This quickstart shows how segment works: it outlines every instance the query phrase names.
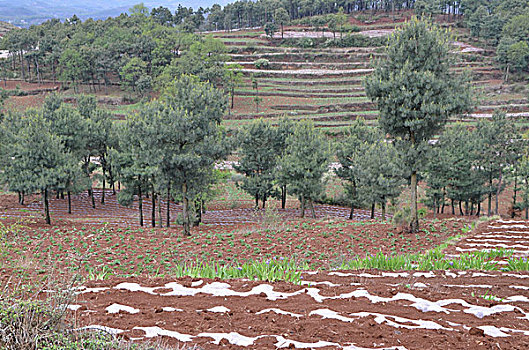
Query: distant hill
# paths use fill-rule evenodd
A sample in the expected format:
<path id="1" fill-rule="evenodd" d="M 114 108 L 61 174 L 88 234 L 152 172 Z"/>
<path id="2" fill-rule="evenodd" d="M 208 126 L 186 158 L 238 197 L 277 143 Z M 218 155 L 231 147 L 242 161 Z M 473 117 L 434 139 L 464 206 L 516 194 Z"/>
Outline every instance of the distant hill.
<path id="1" fill-rule="evenodd" d="M 100 19 L 105 19 L 111 16 L 116 16 L 126 11 L 136 4 L 142 2 L 149 8 L 164 6 L 174 11 L 179 5 L 196 8 L 201 7 L 207 8 L 216 3 L 223 5 L 227 4 L 230 0 L 200 0 L 196 1 L 190 0 L 148 0 L 144 1 L 138 0 L 116 0 L 112 1 L 104 0 L 71 0 L 67 1 L 57 0 L 17 0 L 15 5 L 13 0 L 0 0 L 0 21 L 8 22 L 18 26 L 25 27 L 35 24 L 39 24 L 49 19 L 54 18 L 64 19 L 73 16 L 74 14 L 83 19 L 89 18 Z"/>
<path id="2" fill-rule="evenodd" d="M 16 27 L 9 23 L 4 22 L 0 21 L 0 37 L 4 35 L 9 31 L 15 28 L 17 28 Z"/>

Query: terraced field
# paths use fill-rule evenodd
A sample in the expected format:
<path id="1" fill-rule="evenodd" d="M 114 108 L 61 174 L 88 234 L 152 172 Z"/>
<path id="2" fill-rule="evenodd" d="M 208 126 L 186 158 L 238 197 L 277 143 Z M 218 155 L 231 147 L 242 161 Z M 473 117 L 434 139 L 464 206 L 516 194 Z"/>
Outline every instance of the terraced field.
<path id="1" fill-rule="evenodd" d="M 221 39 L 230 47 L 231 63 L 240 63 L 245 78 L 243 85 L 237 89 L 234 108 L 231 114 L 226 117 L 226 124 L 233 129 L 255 118 L 263 118 L 274 120 L 285 115 L 294 120 L 309 119 L 328 133 L 333 134 L 339 133 L 354 120 L 361 117 L 375 124 L 378 113 L 375 106 L 366 97 L 362 83 L 363 78 L 371 72 L 374 60 L 384 55 L 381 47 L 327 48 L 298 48 L 277 46 L 280 34 L 272 41 L 258 30 L 251 30 L 226 33 L 217 33 L 213 35 Z M 473 124 L 480 118 L 488 118 L 497 110 L 503 110 L 523 128 L 528 128 L 529 104 L 523 89 L 516 83 L 511 84 L 503 83 L 503 73 L 495 68 L 493 53 L 462 41 L 455 41 L 453 47 L 459 61 L 453 65 L 456 72 L 470 71 L 479 103 L 471 114 L 452 120 Z M 358 34 L 368 36 L 383 36 L 392 32 L 397 24 L 381 23 L 360 26 L 361 30 Z M 294 38 L 305 37 L 309 38 L 334 37 L 330 32 L 317 32 L 305 27 L 290 27 L 285 32 L 285 37 Z M 261 100 L 258 113 L 254 100 L 256 94 L 251 81 L 252 75 L 257 81 Z M 267 59 L 270 63 L 269 69 L 257 69 L 253 63 L 259 59 Z M 465 40 L 467 36 L 461 31 L 461 40 Z M 246 46 L 241 43 L 252 38 Z"/>
<path id="2" fill-rule="evenodd" d="M 452 349 L 526 349 L 529 345 L 529 273 L 515 272 L 506 264 L 501 271 L 481 271 L 450 269 L 423 271 L 340 270 L 328 271 L 302 271 L 300 284 L 282 282 L 266 283 L 246 279 L 226 280 L 187 277 L 175 279 L 115 278 L 106 281 L 92 282 L 78 289 L 76 301 L 68 307 L 84 327 L 101 330 L 130 339 L 149 339 L 162 338 L 170 344 L 197 344 L 206 348 L 313 348 L 336 349 L 438 349 L 440 345 Z M 472 250 L 491 250 L 490 237 L 503 239 L 493 243 L 494 247 L 513 249 L 515 255 L 527 257 L 529 246 L 520 243 L 529 231 L 529 222 L 498 220 L 481 228 L 452 247 L 457 253 Z M 517 259 L 510 256 L 508 265 Z"/>

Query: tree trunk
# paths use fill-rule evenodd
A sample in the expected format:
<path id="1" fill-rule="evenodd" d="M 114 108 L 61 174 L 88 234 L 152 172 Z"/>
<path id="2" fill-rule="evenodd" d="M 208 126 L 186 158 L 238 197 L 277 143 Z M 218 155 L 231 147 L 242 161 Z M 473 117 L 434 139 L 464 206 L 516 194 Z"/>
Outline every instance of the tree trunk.
<path id="1" fill-rule="evenodd" d="M 515 210 L 517 198 L 517 187 L 518 183 L 517 181 L 518 179 L 516 173 L 516 169 L 515 171 L 514 183 L 513 198 L 513 203 L 512 205 L 513 207 L 511 215 L 511 218 L 514 218 L 515 216 Z"/>
<path id="2" fill-rule="evenodd" d="M 460 216 L 464 216 L 464 214 L 462 208 L 462 201 L 459 201 L 458 208 L 459 206 Z"/>
<path id="3" fill-rule="evenodd" d="M 495 201 L 495 215 L 499 215 L 499 197 L 501 190 L 502 180 L 503 176 L 501 167 L 500 166 L 499 179 L 498 184 L 496 192 Z"/>
<path id="4" fill-rule="evenodd" d="M 152 202 L 151 219 L 151 223 L 152 227 L 156 227 L 156 195 L 154 191 L 152 193 Z"/>
<path id="5" fill-rule="evenodd" d="M 349 220 L 353 220 L 354 214 L 354 204 L 352 201 L 351 206 L 351 208 L 349 216 Z"/>
<path id="6" fill-rule="evenodd" d="M 266 203 L 267 199 L 266 196 L 263 196 L 262 205 L 262 209 L 265 209 L 266 207 Z"/>
<path id="7" fill-rule="evenodd" d="M 139 185 L 138 183 L 138 204 L 140 220 L 140 226 L 143 226 L 143 205 L 142 200 L 143 202 L 141 186 L 141 181 Z"/>
<path id="8" fill-rule="evenodd" d="M 314 206 L 313 200 L 311 199 L 310 201 L 311 211 L 313 219 L 316 219 L 316 216 Z"/>
<path id="9" fill-rule="evenodd" d="M 434 219 L 436 218 L 437 210 L 438 209 L 437 205 L 437 201 L 435 196 L 434 195 L 433 202 L 433 215 Z"/>
<path id="10" fill-rule="evenodd" d="M 381 205 L 382 213 L 382 218 L 385 222 L 386 218 L 386 202 L 384 198 Z"/>
<path id="11" fill-rule="evenodd" d="M 167 192 L 167 198 L 166 219 L 166 227 L 170 227 L 170 185 L 168 185 Z"/>
<path id="12" fill-rule="evenodd" d="M 373 219 L 375 218 L 375 203 L 372 203 L 371 208 L 371 213 L 370 218 Z"/>
<path id="13" fill-rule="evenodd" d="M 43 192 L 43 200 L 44 208 L 45 220 L 46 224 L 51 225 L 51 222 L 49 210 L 48 195 L 48 191 L 46 187 Z"/>
<path id="14" fill-rule="evenodd" d="M 38 61 L 35 57 L 35 62 L 37 74 L 37 75 L 39 86 L 42 82 L 39 66 Z"/>
<path id="15" fill-rule="evenodd" d="M 190 224 L 188 210 L 187 186 L 187 183 L 184 181 L 183 185 L 182 186 L 183 206 L 183 210 L 182 214 L 183 216 L 183 227 L 184 231 L 183 232 L 184 236 L 190 236 Z"/>
<path id="16" fill-rule="evenodd" d="M 284 209 L 286 208 L 287 190 L 286 184 L 281 187 L 281 208 Z"/>
<path id="17" fill-rule="evenodd" d="M 492 172 L 489 176 L 489 185 L 488 202 L 488 210 L 487 215 L 490 217 L 492 214 L 492 209 L 491 211 L 492 203 Z"/>
<path id="18" fill-rule="evenodd" d="M 71 191 L 69 191 L 67 192 L 68 204 L 68 214 L 72 214 L 71 197 Z"/>
<path id="19" fill-rule="evenodd" d="M 195 207 L 196 217 L 194 221 L 193 222 L 193 227 L 198 227 L 202 221 L 202 216 L 201 201 L 195 201 L 194 205 Z"/>
<path id="20" fill-rule="evenodd" d="M 20 66 L 22 78 L 24 81 L 26 80 L 25 75 L 23 60 L 23 50 L 21 50 L 20 53 L 19 57 L 20 59 Z"/>
<path id="21" fill-rule="evenodd" d="M 476 216 L 480 217 L 478 216 L 480 216 L 481 208 L 481 202 L 478 201 L 477 208 Z"/>
<path id="22" fill-rule="evenodd" d="M 94 209 L 96 208 L 95 201 L 94 191 L 92 188 L 90 191 L 92 206 L 93 210 Z"/>
<path id="23" fill-rule="evenodd" d="M 159 223 L 159 227 L 162 228 L 163 228 L 163 223 L 162 210 L 161 199 L 162 195 L 160 194 L 158 197 L 158 209 Z"/>
<path id="24" fill-rule="evenodd" d="M 454 199 L 451 199 L 451 205 L 452 211 L 452 215 L 455 215 L 455 210 Z"/>
<path id="25" fill-rule="evenodd" d="M 442 203 L 441 214 L 444 214 L 445 204 L 445 190 L 443 187 Z"/>
<path id="26" fill-rule="evenodd" d="M 304 195 L 302 195 L 301 200 L 301 218 L 304 218 L 305 216 L 305 199 Z"/>
<path id="27" fill-rule="evenodd" d="M 255 195 L 255 209 L 257 210 L 259 207 L 259 203 L 258 205 L 259 198 L 257 192 Z"/>
<path id="28" fill-rule="evenodd" d="M 106 185 L 105 176 L 105 172 L 103 169 L 103 176 L 102 185 L 102 189 L 101 204 L 105 204 L 105 191 Z"/>
<path id="29" fill-rule="evenodd" d="M 417 201 L 417 173 L 416 171 L 412 171 L 411 178 L 411 191 L 412 219 L 410 229 L 413 233 L 417 232 L 419 228 L 418 212 Z"/>

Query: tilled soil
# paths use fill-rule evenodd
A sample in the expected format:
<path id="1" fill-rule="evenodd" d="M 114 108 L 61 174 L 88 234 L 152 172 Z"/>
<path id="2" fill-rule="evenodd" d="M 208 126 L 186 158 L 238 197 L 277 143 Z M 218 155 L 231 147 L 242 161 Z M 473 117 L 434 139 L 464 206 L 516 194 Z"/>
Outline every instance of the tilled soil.
<path id="1" fill-rule="evenodd" d="M 308 272 L 303 274 L 303 286 L 284 282 L 270 283 L 244 280 L 172 279 L 115 279 L 87 284 L 70 307 L 80 326 L 109 327 L 107 330 L 129 339 L 142 340 L 162 337 L 170 344 L 197 344 L 205 349 L 228 348 L 271 349 L 275 348 L 378 349 L 523 349 L 529 348 L 528 273 L 485 273 L 470 271 L 404 272 L 394 273 L 374 271 L 335 271 L 330 273 Z M 486 299 L 493 294 L 499 301 Z"/>
<path id="2" fill-rule="evenodd" d="M 105 191 L 105 204 L 101 204 L 102 189 L 94 189 L 96 208 L 92 207 L 91 199 L 86 192 L 72 196 L 72 214 L 68 214 L 68 204 L 67 199 L 60 199 L 54 198 L 50 199 L 50 209 L 53 222 L 67 220 L 87 224 L 105 224 L 125 226 L 139 226 L 139 216 L 137 200 L 129 207 L 124 207 L 117 202 L 117 198 L 110 189 Z M 213 202 L 208 205 L 208 209 L 203 215 L 203 223 L 210 225 L 225 225 L 252 224 L 260 222 L 266 213 L 264 210 L 254 210 L 252 201 L 238 199 L 233 208 L 228 208 L 227 203 Z M 25 205 L 18 205 L 16 195 L 0 195 L 0 218 L 7 218 L 42 217 L 42 204 L 39 197 L 33 196 L 27 199 Z M 329 217 L 348 218 L 350 209 L 336 206 L 324 205 L 315 205 L 316 218 L 320 219 Z M 301 212 L 296 202 L 290 203 L 286 209 L 277 209 L 276 213 L 280 219 L 285 220 L 301 217 Z M 152 210 L 152 199 L 144 198 L 143 203 L 143 212 L 145 224 L 149 226 Z M 181 205 L 170 202 L 170 209 L 171 222 L 175 221 L 182 210 Z M 354 219 L 359 220 L 370 219 L 370 211 L 356 209 Z M 167 201 L 162 199 L 162 217 L 166 220 Z M 276 207 L 277 202 L 270 201 L 268 208 Z M 156 214 L 157 222 L 159 221 L 158 210 L 156 206 Z M 376 211 L 375 218 L 380 218 L 381 214 Z M 311 215 L 309 208 L 306 212 L 307 217 Z"/>
<path id="3" fill-rule="evenodd" d="M 478 251 L 488 251 L 498 249 L 513 250 L 513 257 L 529 258 L 529 222 L 522 220 L 498 220 L 493 222 L 480 225 L 478 229 L 471 234 L 465 237 L 455 245 L 450 247 L 446 252 L 448 255 L 456 257 L 465 253 L 470 253 Z"/>

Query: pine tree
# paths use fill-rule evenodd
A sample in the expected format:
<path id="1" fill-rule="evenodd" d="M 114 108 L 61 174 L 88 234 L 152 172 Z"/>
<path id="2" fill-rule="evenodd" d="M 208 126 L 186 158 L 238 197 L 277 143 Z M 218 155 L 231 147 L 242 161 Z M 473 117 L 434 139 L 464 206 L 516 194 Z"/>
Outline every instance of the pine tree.
<path id="1" fill-rule="evenodd" d="M 361 156 L 359 162 L 359 175 L 358 188 L 359 196 L 363 201 L 372 204 L 371 218 L 374 219 L 374 208 L 376 204 L 380 204 L 382 211 L 382 217 L 385 221 L 386 213 L 386 205 L 389 200 L 392 200 L 399 196 L 402 191 L 403 179 L 403 174 L 402 163 L 397 152 L 392 144 L 388 143 L 384 140 L 378 140 L 367 147 Z"/>
<path id="2" fill-rule="evenodd" d="M 11 119 L 3 121 L 2 130 L 8 143 L 7 151 L 4 157 L 6 162 L 3 177 L 7 182 L 10 190 L 21 191 L 28 194 L 40 191 L 42 196 L 43 209 L 46 223 L 51 224 L 49 205 L 49 192 L 63 184 L 65 171 L 75 163 L 70 153 L 66 152 L 64 145 L 60 137 L 52 133 L 50 125 L 41 114 L 31 113 L 24 117 L 10 116 L 21 120 L 15 121 Z"/>
<path id="3" fill-rule="evenodd" d="M 301 203 L 301 216 L 304 217 L 307 200 L 311 207 L 313 217 L 315 217 L 314 205 L 314 201 L 320 198 L 324 190 L 324 186 L 323 175 L 328 171 L 329 153 L 328 148 L 329 146 L 323 135 L 309 122 L 300 122 L 295 128 L 293 134 L 287 138 L 286 142 L 287 146 L 282 158 L 279 162 L 279 168 L 282 175 L 281 176 L 287 183 L 290 192 L 298 196 Z"/>
<path id="4" fill-rule="evenodd" d="M 343 140 L 338 144 L 336 155 L 341 166 L 335 170 L 338 177 L 345 181 L 344 187 L 351 204 L 351 209 L 349 219 L 353 220 L 354 211 L 355 207 L 359 207 L 362 203 L 358 195 L 358 186 L 361 175 L 361 160 L 368 148 L 378 140 L 382 139 L 382 135 L 380 131 L 367 125 L 363 119 L 358 119 L 353 122 L 352 126 L 345 131 Z"/>
<path id="5" fill-rule="evenodd" d="M 258 208 L 258 203 L 260 199 L 264 209 L 267 199 L 275 195 L 274 183 L 278 157 L 278 150 L 274 146 L 277 136 L 277 132 L 270 123 L 259 119 L 241 130 L 237 138 L 240 149 L 240 157 L 239 164 L 235 166 L 235 170 L 245 176 L 240 187 L 255 198 L 256 208 Z"/>
<path id="6" fill-rule="evenodd" d="M 480 165 L 484 171 L 488 184 L 486 193 L 488 200 L 488 216 L 492 215 L 492 196 L 495 196 L 495 206 L 494 213 L 498 216 L 498 198 L 500 194 L 505 188 L 504 169 L 508 166 L 514 164 L 517 157 L 517 133 L 516 126 L 508 120 L 505 114 L 500 112 L 493 115 L 491 120 L 481 120 L 476 127 L 477 136 L 480 141 L 478 145 L 481 159 Z"/>
<path id="7" fill-rule="evenodd" d="M 416 232 L 419 225 L 417 207 L 417 173 L 422 169 L 427 143 L 431 137 L 440 131 L 450 116 L 464 112 L 470 104 L 469 90 L 461 79 L 449 71 L 451 57 L 448 45 L 449 37 L 447 33 L 435 26 L 423 21 L 413 19 L 391 36 L 386 50 L 387 58 L 379 62 L 374 72 L 366 80 L 366 93 L 377 105 L 380 113 L 379 122 L 381 129 L 395 140 L 397 147 L 401 153 L 401 157 L 410 174 L 412 215 L 411 230 Z"/>

